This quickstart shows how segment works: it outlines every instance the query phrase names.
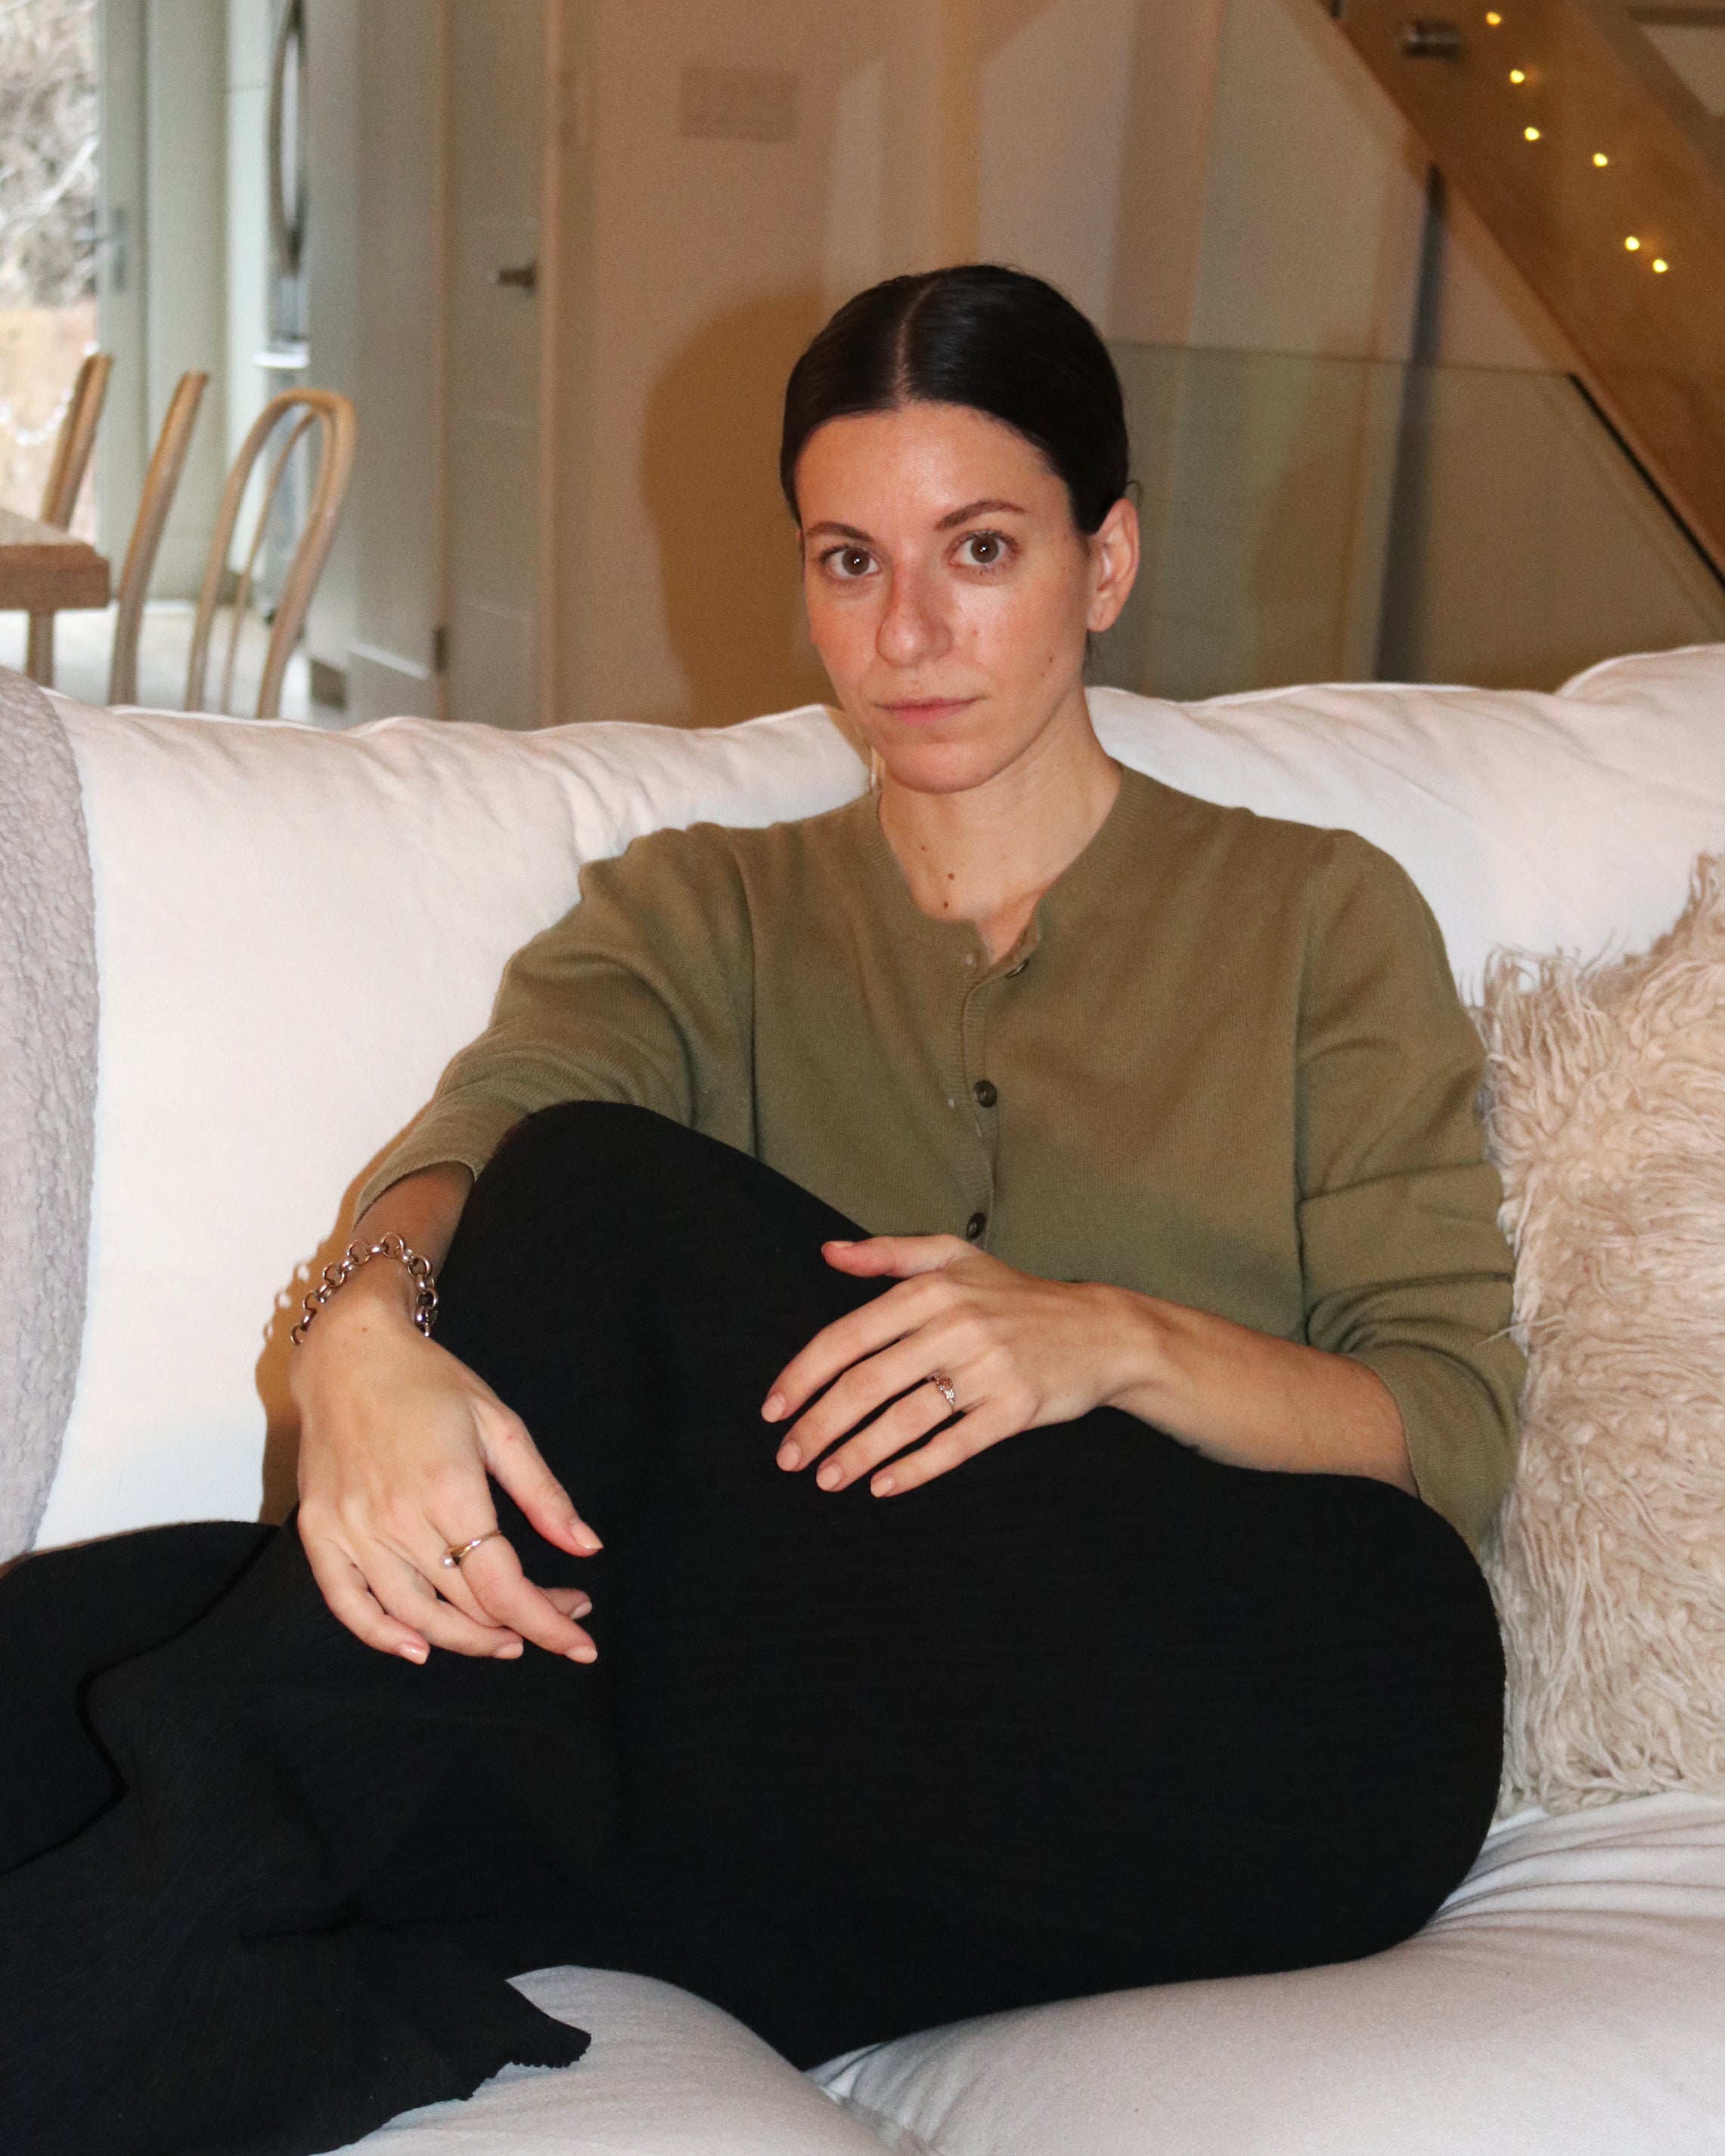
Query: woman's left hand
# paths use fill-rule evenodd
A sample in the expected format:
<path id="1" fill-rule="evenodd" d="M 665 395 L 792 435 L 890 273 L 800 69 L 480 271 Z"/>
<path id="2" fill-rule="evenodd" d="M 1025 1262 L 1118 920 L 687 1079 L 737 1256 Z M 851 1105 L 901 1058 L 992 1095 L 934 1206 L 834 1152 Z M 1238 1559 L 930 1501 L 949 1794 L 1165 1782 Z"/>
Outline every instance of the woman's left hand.
<path id="1" fill-rule="evenodd" d="M 893 1276 L 901 1284 L 819 1332 L 776 1378 L 762 1411 L 769 1424 L 797 1416 L 778 1454 L 778 1466 L 792 1471 L 822 1459 L 816 1478 L 822 1488 L 839 1491 L 870 1472 L 876 1496 L 914 1489 L 999 1441 L 1030 1428 L 1073 1420 L 1109 1400 L 1123 1331 L 1131 1332 L 1118 1291 L 1091 1284 L 1055 1282 L 1024 1274 L 952 1235 L 878 1238 L 824 1245 L 827 1263 L 856 1278 Z M 939 1388 L 927 1381 L 933 1373 L 947 1378 L 957 1395 L 957 1415 Z M 922 1437 L 930 1440 L 902 1458 L 893 1458 Z"/>

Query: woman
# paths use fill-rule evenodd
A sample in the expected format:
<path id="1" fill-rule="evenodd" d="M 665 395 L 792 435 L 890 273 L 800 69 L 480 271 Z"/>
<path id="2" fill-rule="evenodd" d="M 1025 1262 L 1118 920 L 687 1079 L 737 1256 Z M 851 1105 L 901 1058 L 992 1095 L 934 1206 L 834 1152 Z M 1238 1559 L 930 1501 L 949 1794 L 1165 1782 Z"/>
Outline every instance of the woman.
<path id="1" fill-rule="evenodd" d="M 800 536 L 810 632 L 879 783 L 850 808 L 772 831 L 660 833 L 584 875 L 581 906 L 511 963 L 493 1019 L 366 1195 L 349 1276 L 310 1308 L 294 1378 L 304 1426 L 299 1531 L 172 1530 L 31 1563 L 0 1590 L 0 1637 L 33 1643 L 0 1687 L 34 1759 L 0 1881 L 0 2098 L 25 2150 L 322 2149 L 516 2061 L 567 2061 L 585 2040 L 537 2015 L 503 1979 L 547 1962 L 592 1962 L 670 1977 L 739 2014 L 800 2065 L 938 2020 L 1102 1989 L 1358 1957 L 1415 1929 L 1472 1861 L 1495 1798 L 1502 1675 L 1489 1599 L 1468 1550 L 1502 1491 L 1514 1445 L 1507 1263 L 1473 1107 L 1481 1060 L 1430 916 L 1399 870 L 1359 840 L 1199 803 L 1114 765 L 1091 731 L 1081 684 L 1086 639 L 1117 619 L 1138 565 L 1119 385 L 1094 330 L 1036 280 L 976 266 L 891 281 L 842 309 L 798 364 L 788 391 L 781 472 Z"/>

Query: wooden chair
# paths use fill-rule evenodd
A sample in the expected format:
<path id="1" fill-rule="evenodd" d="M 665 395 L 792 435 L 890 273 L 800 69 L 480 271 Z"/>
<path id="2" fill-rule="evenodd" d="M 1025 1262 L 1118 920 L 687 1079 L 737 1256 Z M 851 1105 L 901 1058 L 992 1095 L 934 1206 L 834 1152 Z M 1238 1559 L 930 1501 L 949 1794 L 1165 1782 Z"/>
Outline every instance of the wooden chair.
<path id="1" fill-rule="evenodd" d="M 284 677 L 332 544 L 349 483 L 357 445 L 357 418 L 349 399 L 326 390 L 298 388 L 281 393 L 266 405 L 242 444 L 228 475 L 193 625 L 185 707 L 226 712 L 231 698 L 240 635 L 267 525 L 290 460 L 304 439 L 316 428 L 318 438 L 318 466 L 311 496 L 276 604 L 255 711 L 258 718 L 278 717 Z M 253 470 L 280 428 L 283 432 L 258 507 L 255 524 L 236 588 L 219 691 L 213 701 L 205 701 L 211 634 L 228 579 L 230 548 Z"/>
<path id="2" fill-rule="evenodd" d="M 108 690 L 110 705 L 135 703 L 137 699 L 137 663 L 142 613 L 162 535 L 184 468 L 208 377 L 205 372 L 187 372 L 181 377 L 169 405 L 150 463 L 118 587 Z"/>
<path id="3" fill-rule="evenodd" d="M 111 355 L 95 352 L 87 355 L 80 367 L 59 434 L 39 512 L 39 521 L 62 531 L 69 529 L 95 443 L 113 361 Z M 25 668 L 31 679 L 45 686 L 52 686 L 54 666 L 54 615 L 49 613 L 29 616 Z"/>

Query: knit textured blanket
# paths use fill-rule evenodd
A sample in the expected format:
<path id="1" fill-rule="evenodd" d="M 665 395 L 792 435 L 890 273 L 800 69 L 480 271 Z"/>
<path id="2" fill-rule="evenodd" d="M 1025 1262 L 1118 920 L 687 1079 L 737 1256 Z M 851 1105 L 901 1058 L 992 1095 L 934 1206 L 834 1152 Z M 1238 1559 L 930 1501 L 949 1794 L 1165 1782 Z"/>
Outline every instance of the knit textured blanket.
<path id="1" fill-rule="evenodd" d="M 62 726 L 46 696 L 23 676 L 0 668 L 0 1562 L 30 1548 L 45 1509 L 74 1397 L 85 1315 L 94 1148 L 98 1009 L 93 884 L 77 767 Z"/>

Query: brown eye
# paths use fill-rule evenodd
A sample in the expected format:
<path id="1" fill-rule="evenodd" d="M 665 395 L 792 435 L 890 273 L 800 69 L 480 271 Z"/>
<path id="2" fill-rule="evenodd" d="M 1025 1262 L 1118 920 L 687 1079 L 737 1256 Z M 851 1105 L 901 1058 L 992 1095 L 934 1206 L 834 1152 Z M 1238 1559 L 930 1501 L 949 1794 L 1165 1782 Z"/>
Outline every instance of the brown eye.
<path id="1" fill-rule="evenodd" d="M 998 566 L 1007 557 L 1007 542 L 1003 535 L 996 532 L 981 532 L 970 535 L 962 542 L 961 553 L 966 566 L 988 568 Z"/>
<path id="2" fill-rule="evenodd" d="M 848 577 L 860 577 L 866 573 L 870 557 L 861 549 L 846 549 L 842 556 L 842 572 Z"/>

